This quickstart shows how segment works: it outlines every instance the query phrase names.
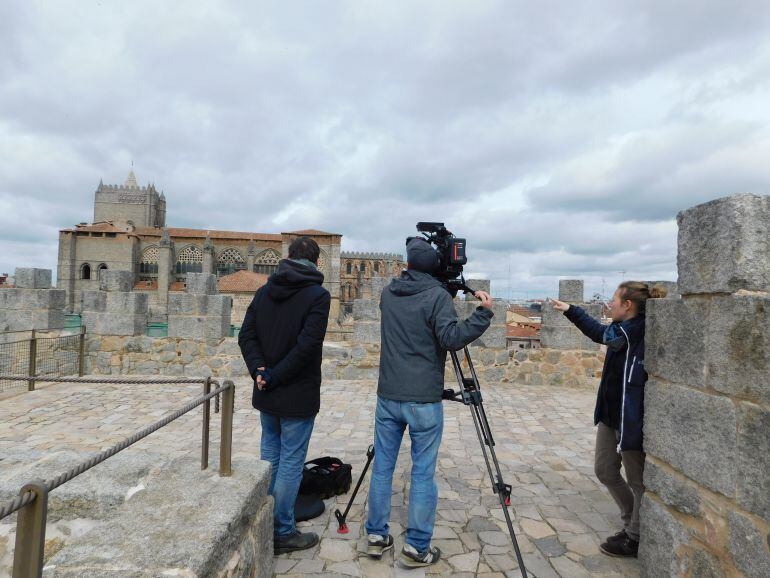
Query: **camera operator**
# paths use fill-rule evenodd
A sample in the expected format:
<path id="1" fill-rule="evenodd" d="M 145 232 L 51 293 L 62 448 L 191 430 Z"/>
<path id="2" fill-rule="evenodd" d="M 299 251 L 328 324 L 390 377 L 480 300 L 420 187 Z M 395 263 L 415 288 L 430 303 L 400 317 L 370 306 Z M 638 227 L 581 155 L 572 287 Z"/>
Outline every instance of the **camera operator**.
<path id="1" fill-rule="evenodd" d="M 442 394 L 447 350 L 458 350 L 480 337 L 489 326 L 492 315 L 492 300 L 489 294 L 479 290 L 474 294 L 482 303 L 467 320 L 459 321 L 451 295 L 435 276 L 440 263 L 439 253 L 425 240 L 419 237 L 408 240 L 407 247 L 408 269 L 386 287 L 381 296 L 381 349 L 378 397 L 375 418 L 375 456 L 369 493 L 369 510 L 365 527 L 368 535 L 368 555 L 378 558 L 395 544 L 388 528 L 391 504 L 392 479 L 404 431 L 408 426 L 411 443 L 412 467 L 406 540 L 400 556 L 400 562 L 409 568 L 435 564 L 440 558 L 440 549 L 431 546 L 438 495 L 434 475 L 443 428 Z"/>

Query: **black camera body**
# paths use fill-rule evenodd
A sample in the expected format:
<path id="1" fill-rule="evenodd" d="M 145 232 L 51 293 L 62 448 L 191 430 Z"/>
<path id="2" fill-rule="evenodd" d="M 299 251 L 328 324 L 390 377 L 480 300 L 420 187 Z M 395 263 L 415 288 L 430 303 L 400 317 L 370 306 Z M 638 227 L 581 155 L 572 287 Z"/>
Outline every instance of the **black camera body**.
<path id="1" fill-rule="evenodd" d="M 454 296 L 458 290 L 469 291 L 462 276 L 463 266 L 467 264 L 466 247 L 466 239 L 456 237 L 445 227 L 444 223 L 436 222 L 418 222 L 417 227 L 418 232 L 422 233 L 427 242 L 434 245 L 439 256 L 439 265 L 436 271 L 432 275 L 441 281 Z"/>

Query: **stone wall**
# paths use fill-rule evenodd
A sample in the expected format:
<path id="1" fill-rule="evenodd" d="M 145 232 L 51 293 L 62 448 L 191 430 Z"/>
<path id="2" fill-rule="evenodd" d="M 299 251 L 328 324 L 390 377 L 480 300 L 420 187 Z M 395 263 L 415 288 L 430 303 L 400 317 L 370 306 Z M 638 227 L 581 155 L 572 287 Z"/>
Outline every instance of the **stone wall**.
<path id="1" fill-rule="evenodd" d="M 82 291 L 82 321 L 88 332 L 97 335 L 126 335 L 130 336 L 143 334 L 146 328 L 149 310 L 149 297 L 147 293 L 133 291 L 134 279 L 133 273 L 129 271 L 118 271 L 106 270 L 100 276 L 100 285 L 98 291 Z"/>
<path id="2" fill-rule="evenodd" d="M 692 208 L 679 214 L 678 280 L 680 299 L 652 300 L 648 307 L 645 361 L 650 378 L 646 386 L 644 434 L 647 458 L 641 520 L 640 558 L 643 577 L 691 576 L 696 577 L 770 577 L 770 292 L 770 196 L 736 195 Z"/>
<path id="3" fill-rule="evenodd" d="M 0 289 L 0 331 L 27 331 L 31 329 L 61 329 L 64 325 L 64 310 L 66 303 L 66 296 L 64 291 L 51 288 L 52 276 L 51 269 L 17 268 L 15 272 L 15 287 L 11 288 L 4 287 Z"/>
<path id="4" fill-rule="evenodd" d="M 481 382 L 488 382 L 551 386 L 551 385 L 596 388 L 600 379 L 604 358 L 603 352 L 545 350 L 541 349 L 517 350 L 471 347 L 470 352 L 477 373 Z M 322 368 L 324 379 L 378 379 L 380 344 L 348 344 L 327 342 L 324 346 Z M 448 384 L 456 378 L 448 359 L 445 375 Z"/>
<path id="5" fill-rule="evenodd" d="M 169 295 L 168 304 L 168 336 L 173 337 L 198 340 L 215 339 L 220 339 L 229 335 L 232 304 L 232 298 L 228 295 L 218 295 L 216 275 L 204 273 L 187 273 L 186 293 L 173 293 Z"/>
<path id="6" fill-rule="evenodd" d="M 273 500 L 267 493 L 270 477 L 270 466 L 256 457 L 234 458 L 231 477 L 219 477 L 216 462 L 201 472 L 199 456 L 185 456 L 165 461 L 155 453 L 123 452 L 58 488 L 49 496 L 43 574 L 47 578 L 71 578 L 87 576 L 108 576 L 118 578 L 149 578 L 159 576 L 209 576 L 213 578 L 271 577 L 273 566 Z M 0 500 L 5 503 L 17 495 L 19 487 L 33 478 L 51 479 L 88 456 L 72 451 L 32 454 L 28 451 L 16 453 L 4 451 L 4 474 L 0 490 Z M 13 556 L 12 534 L 10 543 L 0 543 L 0 575 L 9 575 Z M 15 523 L 15 514 L 3 522 Z"/>
<path id="7" fill-rule="evenodd" d="M 599 345 L 586 337 L 567 319 L 561 311 L 555 310 L 551 303 L 543 303 L 542 320 L 540 333 L 541 337 L 541 344 L 543 348 L 558 350 L 569 350 L 598 351 Z M 602 304 L 584 304 L 584 284 L 582 280 L 573 279 L 559 280 L 559 300 L 584 308 L 591 317 L 601 320 Z"/>
<path id="8" fill-rule="evenodd" d="M 172 338 L 86 336 L 85 373 L 99 375 L 177 375 L 227 377 L 245 377 L 247 373 L 236 338 L 201 341 Z M 514 350 L 471 347 L 472 360 L 481 380 L 529 385 L 559 385 L 594 388 L 598 385 L 604 358 L 604 352 L 566 351 L 537 349 L 527 350 Z M 363 344 L 328 340 L 324 344 L 322 371 L 325 379 L 377 379 L 379 362 L 380 347 L 378 343 Z M 454 375 L 448 362 L 446 378 L 453 381 Z"/>

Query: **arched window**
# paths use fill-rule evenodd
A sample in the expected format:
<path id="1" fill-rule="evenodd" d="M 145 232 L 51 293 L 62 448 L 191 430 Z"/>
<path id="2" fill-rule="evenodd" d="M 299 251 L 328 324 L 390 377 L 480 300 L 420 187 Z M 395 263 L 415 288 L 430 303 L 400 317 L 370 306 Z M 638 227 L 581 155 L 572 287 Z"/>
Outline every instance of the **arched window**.
<path id="1" fill-rule="evenodd" d="M 86 263 L 82 265 L 81 270 L 81 279 L 86 280 L 90 280 L 91 278 L 91 269 L 90 264 Z"/>
<path id="2" fill-rule="evenodd" d="M 190 245 L 181 250 L 178 254 L 175 270 L 177 276 L 183 276 L 187 273 L 198 273 L 202 272 L 202 267 L 203 255 L 202 251 L 198 246 Z"/>
<path id="3" fill-rule="evenodd" d="M 158 271 L 159 250 L 157 246 L 152 246 L 145 250 L 142 255 L 139 266 L 140 279 L 145 280 L 151 279 L 157 277 Z"/>
<path id="4" fill-rule="evenodd" d="M 362 262 L 360 266 L 360 272 L 364 274 L 366 273 L 366 263 L 364 262 Z"/>
<path id="5" fill-rule="evenodd" d="M 346 272 L 347 274 L 351 274 L 352 272 L 352 262 L 350 261 L 348 261 L 346 265 Z"/>
<path id="6" fill-rule="evenodd" d="M 217 275 L 222 276 L 231 274 L 237 271 L 245 269 L 246 265 L 242 255 L 237 249 L 229 248 L 220 252 L 217 261 Z"/>
<path id="7" fill-rule="evenodd" d="M 103 272 L 108 270 L 108 266 L 103 263 L 98 266 L 98 268 L 97 279 L 101 279 L 102 274 Z"/>
<path id="8" fill-rule="evenodd" d="M 258 255 L 255 260 L 254 268 L 254 272 L 263 274 L 270 275 L 277 271 L 278 266 L 280 259 L 278 252 L 273 249 L 267 249 Z"/>
<path id="9" fill-rule="evenodd" d="M 379 273 L 380 269 L 380 264 L 379 262 L 375 262 L 373 266 L 374 268 L 374 272 Z"/>

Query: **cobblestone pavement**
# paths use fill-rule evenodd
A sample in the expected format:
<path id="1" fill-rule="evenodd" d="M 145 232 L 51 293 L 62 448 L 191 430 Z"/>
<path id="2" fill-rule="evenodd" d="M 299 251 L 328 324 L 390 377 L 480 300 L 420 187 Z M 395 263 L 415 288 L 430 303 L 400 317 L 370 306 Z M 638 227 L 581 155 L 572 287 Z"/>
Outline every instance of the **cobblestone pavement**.
<path id="1" fill-rule="evenodd" d="M 603 537 L 620 529 L 620 519 L 613 502 L 593 475 L 593 391 L 580 389 L 482 384 L 486 407 L 496 440 L 496 450 L 506 482 L 513 486 L 511 514 L 527 568 L 537 577 L 639 576 L 638 562 L 604 557 L 597 547 Z M 433 542 L 443 550 L 443 561 L 425 570 L 403 570 L 395 562 L 392 550 L 377 562 L 366 557 L 362 522 L 367 494 L 368 476 L 348 517 L 350 534 L 339 535 L 333 513 L 336 508 L 343 509 L 349 495 L 326 501 L 326 512 L 318 519 L 300 525 L 323 536 L 318 548 L 275 558 L 276 575 L 421 576 L 427 573 L 449 576 L 520 576 L 500 505 L 492 490 L 468 407 L 447 402 L 438 477 L 440 499 Z M 92 453 L 115 443 L 199 394 L 200 386 L 127 386 L 56 384 L 0 401 L 0 458 L 4 452 L 74 450 Z M 309 456 L 335 455 L 352 464 L 354 481 L 360 473 L 371 438 L 376 385 L 370 381 L 337 381 L 324 384 L 321 412 L 316 422 Z M 200 450 L 200 413 L 196 410 L 125 451 L 156 453 L 165 459 Z M 233 454 L 258 452 L 259 418 L 250 405 L 250 385 L 243 380 L 237 384 Z M 406 435 L 394 480 L 392 527 L 397 553 L 401 548 L 407 511 L 409 448 Z M 218 416 L 212 416 L 212 457 L 218 450 Z"/>

